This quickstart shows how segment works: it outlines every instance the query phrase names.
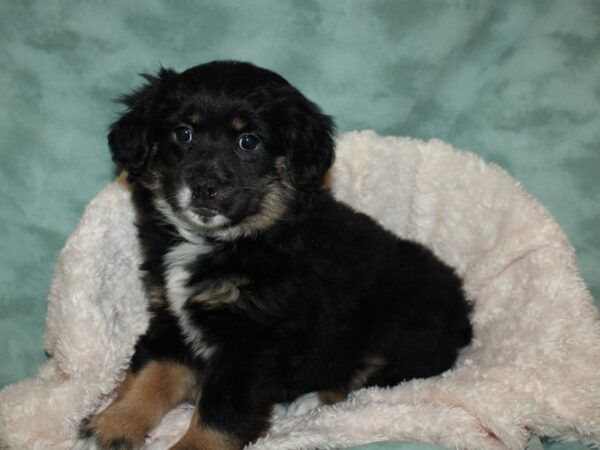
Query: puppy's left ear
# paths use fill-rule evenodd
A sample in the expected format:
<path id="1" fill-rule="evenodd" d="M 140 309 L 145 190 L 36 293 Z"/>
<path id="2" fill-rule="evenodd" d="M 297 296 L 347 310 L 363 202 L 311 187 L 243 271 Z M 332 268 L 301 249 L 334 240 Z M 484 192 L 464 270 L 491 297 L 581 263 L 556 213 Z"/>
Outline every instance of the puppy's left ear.
<path id="1" fill-rule="evenodd" d="M 326 173 L 334 161 L 334 123 L 332 118 L 322 113 L 319 107 L 293 88 L 290 89 L 294 90 L 288 94 L 281 113 L 285 123 L 282 136 L 286 154 L 286 164 L 287 170 L 295 187 L 302 191 L 309 192 L 319 189 L 322 185 Z"/>
<path id="2" fill-rule="evenodd" d="M 109 127 L 108 142 L 112 158 L 118 165 L 128 172 L 130 181 L 140 177 L 146 170 L 152 160 L 156 128 L 156 121 L 162 111 L 164 103 L 164 92 L 178 74 L 172 70 L 162 68 L 157 75 L 142 75 L 148 83 L 131 94 L 121 97 L 118 101 L 129 107 L 117 121 Z"/>

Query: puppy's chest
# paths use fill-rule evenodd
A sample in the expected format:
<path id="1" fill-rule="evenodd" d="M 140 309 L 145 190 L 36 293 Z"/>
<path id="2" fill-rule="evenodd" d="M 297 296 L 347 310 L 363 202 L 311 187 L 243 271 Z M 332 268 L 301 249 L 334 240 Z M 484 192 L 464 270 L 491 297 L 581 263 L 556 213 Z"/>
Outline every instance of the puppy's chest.
<path id="1" fill-rule="evenodd" d="M 214 347 L 207 340 L 201 327 L 195 319 L 203 311 L 208 313 L 212 310 L 228 308 L 238 301 L 240 294 L 240 287 L 247 283 L 247 279 L 222 272 L 218 275 L 202 274 L 202 267 L 210 265 L 211 260 L 218 251 L 214 244 L 202 239 L 198 239 L 193 242 L 185 241 L 174 246 L 167 251 L 163 258 L 166 299 L 170 310 L 177 319 L 186 340 L 196 355 L 209 358 L 214 351 Z"/>

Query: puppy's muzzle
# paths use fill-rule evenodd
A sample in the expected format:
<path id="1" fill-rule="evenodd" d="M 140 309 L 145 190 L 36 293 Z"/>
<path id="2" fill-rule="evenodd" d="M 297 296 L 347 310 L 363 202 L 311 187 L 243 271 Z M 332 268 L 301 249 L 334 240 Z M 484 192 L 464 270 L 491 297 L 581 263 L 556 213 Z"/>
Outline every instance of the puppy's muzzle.
<path id="1" fill-rule="evenodd" d="M 208 167 L 204 164 L 194 164 L 186 167 L 182 173 L 182 177 L 185 184 L 191 190 L 191 199 L 190 206 L 198 213 L 202 215 L 210 215 L 209 212 L 215 213 L 221 211 L 225 193 L 231 191 L 232 183 L 231 177 L 222 169 L 214 165 Z"/>

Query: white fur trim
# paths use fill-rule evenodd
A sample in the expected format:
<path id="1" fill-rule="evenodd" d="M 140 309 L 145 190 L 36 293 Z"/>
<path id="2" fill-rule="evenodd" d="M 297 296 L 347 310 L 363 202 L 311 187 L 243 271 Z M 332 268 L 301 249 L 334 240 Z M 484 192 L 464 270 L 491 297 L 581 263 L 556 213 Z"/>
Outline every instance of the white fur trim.
<path id="1" fill-rule="evenodd" d="M 202 331 L 196 326 L 192 324 L 185 309 L 185 305 L 193 294 L 193 290 L 188 287 L 188 284 L 191 274 L 188 270 L 189 265 L 199 258 L 197 257 L 210 253 L 214 247 L 205 241 L 203 242 L 195 241 L 197 242 L 184 242 L 173 247 L 165 256 L 166 274 L 166 283 L 167 295 L 169 306 L 174 315 L 178 320 L 186 340 L 192 347 L 195 354 L 206 359 L 210 358 L 216 349 L 209 345 L 204 341 Z"/>

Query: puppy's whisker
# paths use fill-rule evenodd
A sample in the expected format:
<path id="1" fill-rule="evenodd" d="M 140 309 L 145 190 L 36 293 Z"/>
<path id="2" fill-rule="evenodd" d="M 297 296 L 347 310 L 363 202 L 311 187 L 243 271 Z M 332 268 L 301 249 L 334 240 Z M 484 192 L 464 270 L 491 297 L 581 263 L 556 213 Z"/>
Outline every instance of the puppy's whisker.
<path id="1" fill-rule="evenodd" d="M 165 197 L 165 198 L 169 204 L 174 204 L 179 205 L 180 203 L 180 199 L 177 193 L 173 193 Z"/>

